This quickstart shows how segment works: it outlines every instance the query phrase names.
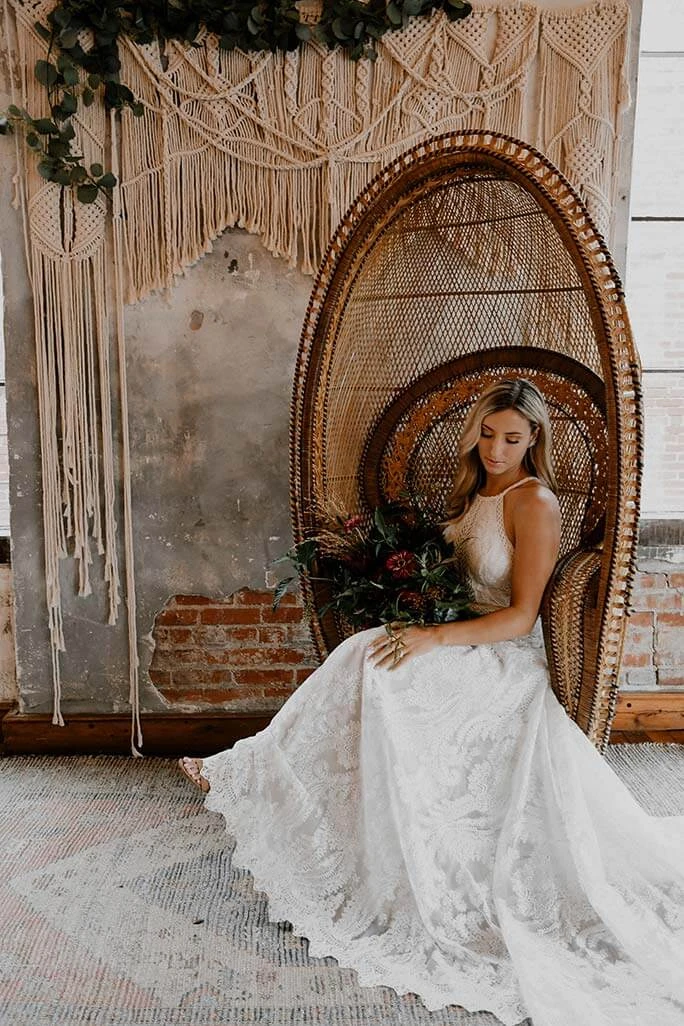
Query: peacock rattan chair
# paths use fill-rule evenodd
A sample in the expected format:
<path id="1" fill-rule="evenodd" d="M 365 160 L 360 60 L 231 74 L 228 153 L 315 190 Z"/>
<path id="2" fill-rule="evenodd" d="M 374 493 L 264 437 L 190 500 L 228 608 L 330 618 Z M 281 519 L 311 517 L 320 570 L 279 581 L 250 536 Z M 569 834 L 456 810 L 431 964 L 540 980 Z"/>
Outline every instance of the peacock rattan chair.
<path id="1" fill-rule="evenodd" d="M 381 172 L 358 198 L 336 232 L 316 281 L 304 326 L 296 370 L 291 427 L 291 495 L 295 539 L 299 541 L 320 529 L 322 511 L 335 507 L 361 514 L 410 490 L 428 498 L 433 509 L 443 511 L 453 477 L 459 436 L 466 412 L 483 387 L 502 374 L 527 376 L 538 384 L 548 400 L 553 423 L 553 450 L 562 516 L 562 546 L 559 561 L 543 598 L 542 619 L 553 688 L 570 715 L 602 751 L 607 743 L 617 695 L 618 675 L 636 546 L 642 442 L 639 360 L 633 345 L 620 283 L 605 245 L 577 194 L 544 156 L 520 142 L 489 132 L 447 135 L 413 148 Z M 321 585 L 311 581 L 305 587 L 312 610 L 312 632 L 321 657 L 341 640 L 345 629 L 332 612 L 322 617 L 315 611 L 326 598 Z"/>

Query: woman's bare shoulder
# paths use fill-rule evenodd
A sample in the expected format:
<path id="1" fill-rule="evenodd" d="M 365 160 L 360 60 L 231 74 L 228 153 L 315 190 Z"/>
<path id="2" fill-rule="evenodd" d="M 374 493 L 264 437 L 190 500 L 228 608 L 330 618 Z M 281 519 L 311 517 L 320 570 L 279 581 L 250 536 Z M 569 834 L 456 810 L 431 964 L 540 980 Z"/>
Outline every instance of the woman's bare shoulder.
<path id="1" fill-rule="evenodd" d="M 532 479 L 531 482 L 514 489 L 510 494 L 512 501 L 512 511 L 517 520 L 518 515 L 538 517 L 540 516 L 547 517 L 551 514 L 555 517 L 560 517 L 560 509 L 558 499 L 553 490 L 540 480 Z"/>

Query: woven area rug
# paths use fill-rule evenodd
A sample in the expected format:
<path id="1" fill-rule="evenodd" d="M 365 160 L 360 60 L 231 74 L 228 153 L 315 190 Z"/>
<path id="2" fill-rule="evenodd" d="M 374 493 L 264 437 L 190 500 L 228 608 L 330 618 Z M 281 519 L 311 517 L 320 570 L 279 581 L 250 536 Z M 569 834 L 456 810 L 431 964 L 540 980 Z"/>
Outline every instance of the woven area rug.
<path id="1" fill-rule="evenodd" d="M 488 1013 L 469 1014 L 455 1007 L 429 1013 L 415 996 L 401 997 L 387 987 L 359 988 L 354 971 L 340 968 L 333 958 L 308 958 L 306 939 L 294 936 L 288 925 L 268 923 L 266 897 L 253 889 L 250 874 L 231 868 L 231 843 L 218 816 L 204 811 L 201 798 L 167 760 L 112 758 L 43 758 L 9 758 L 0 761 L 0 1023 L 4 1026 L 75 1026 L 81 1022 L 101 1026 L 246 1026 L 482 1026 L 496 1026 L 497 1020 Z M 684 813 L 684 746 L 616 745 L 608 759 L 644 806 L 658 815 Z"/>

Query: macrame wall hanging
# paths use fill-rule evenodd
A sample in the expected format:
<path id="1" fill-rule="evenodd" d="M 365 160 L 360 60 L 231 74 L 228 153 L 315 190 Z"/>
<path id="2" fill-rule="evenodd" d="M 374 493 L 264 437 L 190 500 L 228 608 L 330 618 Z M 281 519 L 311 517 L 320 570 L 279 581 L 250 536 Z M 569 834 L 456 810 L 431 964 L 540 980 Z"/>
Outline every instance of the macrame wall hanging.
<path id="1" fill-rule="evenodd" d="M 441 12 L 381 39 L 377 61 L 357 61 L 309 42 L 288 55 L 220 51 L 215 38 L 205 34 L 197 48 L 169 42 L 162 62 L 158 47 L 121 42 L 122 79 L 145 105 L 142 118 L 108 116 L 98 101 L 78 113 L 76 142 L 86 161 L 110 167 L 121 183 L 113 192 L 112 216 L 103 202 L 80 206 L 69 191 L 44 181 L 18 144 L 28 263 L 34 298 L 44 504 L 47 601 L 54 670 L 54 723 L 61 723 L 59 653 L 63 648 L 59 561 L 69 554 L 78 562 L 80 595 L 88 595 L 93 551 L 99 552 L 109 592 L 109 623 L 116 623 L 120 599 L 115 513 L 119 486 L 123 494 L 125 570 L 134 748 L 140 742 L 132 500 L 130 486 L 123 308 L 155 289 L 172 287 L 176 276 L 206 253 L 220 232 L 237 225 L 259 235 L 268 251 L 307 273 L 315 272 L 334 228 L 355 196 L 383 165 L 422 139 L 445 132 L 484 127 L 532 142 L 568 176 L 604 233 L 610 228 L 619 159 L 620 117 L 628 102 L 626 70 L 629 30 L 628 0 L 606 0 L 566 10 L 547 10 L 530 2 L 475 3 L 471 16 L 452 23 Z M 33 27 L 54 5 L 53 0 L 4 0 L 5 39 L 11 66 L 14 102 L 33 112 L 47 112 L 45 90 L 34 78 L 35 62 L 46 57 L 46 44 Z M 115 481 L 112 403 L 120 405 L 123 443 L 120 481 Z M 113 395 L 109 370 L 113 352 L 117 363 L 119 394 Z M 533 89 L 534 113 L 526 100 Z"/>

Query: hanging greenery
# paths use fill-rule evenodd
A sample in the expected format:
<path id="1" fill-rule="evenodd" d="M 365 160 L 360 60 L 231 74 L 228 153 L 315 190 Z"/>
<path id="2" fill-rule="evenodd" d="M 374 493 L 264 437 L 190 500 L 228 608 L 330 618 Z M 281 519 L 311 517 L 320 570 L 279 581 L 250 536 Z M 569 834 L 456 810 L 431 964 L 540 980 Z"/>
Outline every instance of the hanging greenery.
<path id="1" fill-rule="evenodd" d="M 34 74 L 47 91 L 51 117 L 34 118 L 29 112 L 12 104 L 0 117 L 0 135 L 19 128 L 25 131 L 27 146 L 37 155 L 39 172 L 46 180 L 75 189 L 80 202 L 91 203 L 116 184 L 116 177 L 98 164 L 85 165 L 83 155 L 72 150 L 75 133 L 72 120 L 80 105 L 90 106 L 100 91 L 107 110 L 128 108 L 134 116 L 142 116 L 144 107 L 120 78 L 119 39 L 124 35 L 137 44 L 158 43 L 163 57 L 167 40 L 175 39 L 195 47 L 203 29 L 216 34 L 221 49 L 251 51 L 291 51 L 310 39 L 328 47 L 342 47 L 352 59 L 376 57 L 376 42 L 387 32 L 404 27 L 412 17 L 428 16 L 436 9 L 443 9 L 452 21 L 466 17 L 472 10 L 470 2 L 460 0 L 323 0 L 321 18 L 315 25 L 304 24 L 295 0 L 256 3 L 252 0 L 147 0 L 143 3 L 132 0 L 63 0 L 48 14 L 47 25 L 37 22 L 35 28 L 48 44 L 47 59 L 37 61 Z"/>

